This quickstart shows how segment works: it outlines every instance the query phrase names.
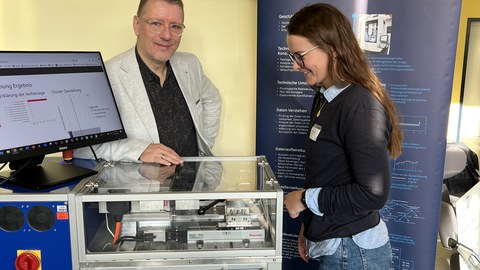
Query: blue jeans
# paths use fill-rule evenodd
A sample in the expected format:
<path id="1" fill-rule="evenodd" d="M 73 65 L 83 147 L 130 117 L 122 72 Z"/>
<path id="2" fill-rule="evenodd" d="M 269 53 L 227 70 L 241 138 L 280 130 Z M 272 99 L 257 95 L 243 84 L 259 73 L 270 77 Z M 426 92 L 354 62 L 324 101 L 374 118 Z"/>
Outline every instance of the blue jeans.
<path id="1" fill-rule="evenodd" d="M 322 256 L 317 260 L 320 262 L 319 266 L 319 270 L 330 270 L 334 269 L 351 270 L 387 270 L 391 269 L 391 264 L 392 256 L 390 242 L 388 242 L 384 245 L 378 248 L 372 249 L 365 249 L 361 248 L 350 238 L 342 238 L 341 243 L 333 255 Z"/>

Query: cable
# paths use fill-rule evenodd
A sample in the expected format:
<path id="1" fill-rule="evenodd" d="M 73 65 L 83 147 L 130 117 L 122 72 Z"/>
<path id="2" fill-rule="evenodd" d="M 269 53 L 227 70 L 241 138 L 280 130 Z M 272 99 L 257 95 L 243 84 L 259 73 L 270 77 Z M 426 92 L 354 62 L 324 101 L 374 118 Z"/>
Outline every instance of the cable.
<path id="1" fill-rule="evenodd" d="M 107 247 L 114 244 L 110 243 L 107 243 L 103 246 L 102 251 L 103 253 Z"/>
<path id="2" fill-rule="evenodd" d="M 458 251 L 463 258 L 468 262 L 469 266 L 473 266 L 475 270 L 476 269 L 480 269 L 480 256 L 474 251 L 468 247 L 463 244 L 452 238 L 448 238 L 448 246 Z"/>
<path id="3" fill-rule="evenodd" d="M 4 184 L 4 183 L 10 179 L 6 178 L 8 177 L 0 176 L 0 179 L 2 179 L 4 180 L 0 182 L 0 185 Z M 3 164 L 0 168 L 0 172 L 8 163 L 8 162 L 4 163 Z"/>
<path id="4" fill-rule="evenodd" d="M 92 146 L 90 145 L 89 147 L 91 150 L 96 161 L 99 162 L 99 160 Z"/>
<path id="5" fill-rule="evenodd" d="M 224 199 L 218 199 L 211 202 L 211 203 L 205 206 L 199 208 L 197 212 L 198 215 L 205 215 L 205 212 L 209 209 L 216 205 L 217 204 L 221 202 L 223 202 L 226 200 Z"/>
<path id="6" fill-rule="evenodd" d="M 106 227 L 109 232 L 110 233 L 113 238 L 114 236 L 114 234 L 109 227 L 108 214 L 109 213 L 105 213 L 106 223 Z"/>
<path id="7" fill-rule="evenodd" d="M 2 180 L 4 181 L 0 182 L 0 186 L 1 185 L 7 181 L 8 181 L 8 178 L 3 176 L 0 176 L 0 179 L 4 179 Z M 0 168 L 0 171 L 5 167 L 8 163 L 4 163 Z"/>
<path id="8" fill-rule="evenodd" d="M 135 242 L 139 242 L 152 241 L 157 237 L 151 233 L 145 234 L 142 233 L 142 235 L 132 236 L 123 236 L 119 238 L 118 237 L 117 244 L 118 242 L 120 246 L 125 242 L 130 241 Z"/>
<path id="9" fill-rule="evenodd" d="M 115 232 L 112 243 L 115 244 L 116 244 L 120 236 L 121 232 L 122 223 L 123 222 L 119 221 L 115 223 Z"/>
<path id="10" fill-rule="evenodd" d="M 27 158 L 26 162 L 21 163 L 19 167 L 14 170 L 13 173 L 9 174 L 11 175 L 5 179 L 7 180 L 10 180 L 14 178 L 17 174 L 21 172 L 26 168 L 30 167 L 33 163 L 35 167 L 38 164 L 34 163 L 38 160 L 36 160 L 32 158 L 28 159 Z M 10 168 L 12 168 L 11 165 Z"/>

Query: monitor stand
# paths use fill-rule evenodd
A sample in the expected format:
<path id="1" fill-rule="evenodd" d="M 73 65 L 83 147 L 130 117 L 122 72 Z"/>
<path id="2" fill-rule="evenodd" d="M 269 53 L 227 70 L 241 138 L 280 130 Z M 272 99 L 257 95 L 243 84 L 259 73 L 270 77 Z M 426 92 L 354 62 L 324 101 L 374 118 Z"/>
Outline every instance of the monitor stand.
<path id="1" fill-rule="evenodd" d="M 27 168 L 17 173 L 13 170 L 1 172 L 0 175 L 8 179 L 13 184 L 36 190 L 39 190 L 49 188 L 68 182 L 75 180 L 81 180 L 81 179 L 98 173 L 97 171 L 90 169 L 72 165 L 73 164 L 68 164 L 53 162 L 44 162 L 39 165 Z"/>

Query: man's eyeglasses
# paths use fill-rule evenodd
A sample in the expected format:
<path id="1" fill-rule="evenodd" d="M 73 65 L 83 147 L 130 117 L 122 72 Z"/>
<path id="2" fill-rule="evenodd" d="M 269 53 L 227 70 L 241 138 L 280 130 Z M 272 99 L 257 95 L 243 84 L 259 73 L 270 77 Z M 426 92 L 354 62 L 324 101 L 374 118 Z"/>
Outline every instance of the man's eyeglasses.
<path id="1" fill-rule="evenodd" d="M 175 23 L 167 25 L 160 21 L 154 20 L 149 20 L 145 19 L 140 16 L 136 16 L 143 21 L 148 24 L 149 29 L 151 33 L 155 34 L 159 34 L 163 32 L 165 29 L 165 27 L 168 27 L 169 31 L 172 36 L 179 37 L 182 35 L 184 28 L 185 30 L 185 25 L 181 24 L 177 24 Z"/>
<path id="2" fill-rule="evenodd" d="M 291 60 L 296 63 L 302 68 L 305 68 L 304 58 L 306 54 L 307 54 L 315 49 L 316 49 L 319 47 L 318 45 L 304 52 L 300 53 L 297 52 L 295 53 L 288 52 L 288 54 Z"/>

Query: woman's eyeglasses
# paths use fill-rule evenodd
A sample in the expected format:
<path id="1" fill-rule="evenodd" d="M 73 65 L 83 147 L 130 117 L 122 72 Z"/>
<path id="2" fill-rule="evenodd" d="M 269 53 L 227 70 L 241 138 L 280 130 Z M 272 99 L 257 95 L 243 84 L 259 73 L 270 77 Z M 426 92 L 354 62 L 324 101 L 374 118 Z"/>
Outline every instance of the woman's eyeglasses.
<path id="1" fill-rule="evenodd" d="M 304 52 L 300 53 L 297 52 L 295 53 L 288 52 L 288 54 L 291 60 L 296 63 L 302 68 L 305 68 L 304 58 L 306 54 L 307 54 L 315 49 L 316 49 L 319 47 L 318 45 Z"/>

